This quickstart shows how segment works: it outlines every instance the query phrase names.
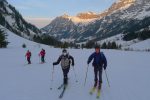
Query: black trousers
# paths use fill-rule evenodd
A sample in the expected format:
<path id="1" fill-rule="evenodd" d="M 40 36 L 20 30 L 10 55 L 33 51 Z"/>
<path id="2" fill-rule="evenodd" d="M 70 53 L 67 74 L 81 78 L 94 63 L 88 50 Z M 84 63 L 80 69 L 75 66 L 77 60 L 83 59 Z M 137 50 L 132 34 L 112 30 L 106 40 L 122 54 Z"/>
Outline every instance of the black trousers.
<path id="1" fill-rule="evenodd" d="M 27 57 L 28 64 L 32 64 L 31 63 L 30 57 Z"/>
<path id="2" fill-rule="evenodd" d="M 44 64 L 45 60 L 45 56 L 41 56 L 41 62 L 43 62 Z"/>
<path id="3" fill-rule="evenodd" d="M 100 66 L 94 66 L 94 70 L 95 80 L 94 78 L 95 82 L 99 81 L 99 83 L 102 83 L 102 67 Z M 98 78 L 99 76 L 99 80 Z"/>
<path id="4" fill-rule="evenodd" d="M 69 67 L 65 69 L 61 69 L 63 70 L 64 82 L 64 84 L 67 84 L 68 82 L 68 75 L 70 68 L 71 67 Z"/>

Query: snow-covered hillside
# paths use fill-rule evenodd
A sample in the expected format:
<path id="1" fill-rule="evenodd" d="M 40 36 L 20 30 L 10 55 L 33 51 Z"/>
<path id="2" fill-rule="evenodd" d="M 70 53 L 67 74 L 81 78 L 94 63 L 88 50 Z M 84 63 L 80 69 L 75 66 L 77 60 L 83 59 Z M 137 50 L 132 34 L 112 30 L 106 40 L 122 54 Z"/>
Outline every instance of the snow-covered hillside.
<path id="1" fill-rule="evenodd" d="M 105 41 L 105 43 L 111 42 L 115 42 L 117 45 L 121 45 L 122 47 L 122 49 L 124 49 L 128 48 L 134 50 L 146 50 L 150 49 L 150 39 L 149 39 L 142 41 L 138 39 L 131 40 L 129 41 L 125 41 L 122 39 L 124 35 L 122 34 L 118 34 L 120 35 L 117 35 L 104 39 L 100 41 L 97 42 L 102 45 Z"/>
<path id="2" fill-rule="evenodd" d="M 129 48 L 132 48 L 136 50 L 148 50 L 149 49 L 150 51 L 150 39 L 148 39 L 143 41 L 130 45 Z"/>
<path id="3" fill-rule="evenodd" d="M 60 66 L 55 66 L 54 73 L 54 79 L 53 90 L 49 90 L 52 84 L 51 82 L 52 72 L 52 62 L 56 61 L 58 57 L 61 53 L 61 49 L 53 48 L 44 45 L 40 45 L 24 39 L 15 35 L 11 32 L 7 31 L 8 35 L 8 41 L 11 42 L 8 47 L 9 48 L 4 49 L 0 49 L 0 80 L 1 78 L 0 87 L 0 100 L 51 100 L 49 99 L 55 100 L 59 100 L 58 96 L 60 95 L 61 91 L 56 88 L 62 83 L 63 79 L 62 72 Z M 101 96 L 100 100 L 149 100 L 150 98 L 149 92 L 150 82 L 150 65 L 149 61 L 150 57 L 150 53 L 146 52 L 130 52 L 114 50 L 101 50 L 106 56 L 108 61 L 108 65 L 107 72 L 110 83 L 110 89 L 108 86 L 106 79 L 105 74 L 103 74 L 103 82 Z M 86 62 L 88 57 L 94 50 L 88 49 L 68 49 L 70 54 L 74 56 L 75 62 L 75 69 L 77 76 L 78 81 L 77 84 L 72 67 L 69 74 L 69 84 L 67 89 L 62 100 L 96 100 L 96 93 L 91 96 L 89 93 L 90 90 L 93 85 L 93 67 L 90 65 L 88 73 L 86 86 L 84 88 L 84 82 L 85 74 L 87 66 Z M 42 47 L 46 50 L 46 64 L 39 64 L 39 59 L 38 54 Z M 27 63 L 25 59 L 25 54 L 28 49 L 32 51 L 32 59 L 31 57 L 32 65 L 26 65 Z M 27 43 L 27 48 L 25 49 L 21 47 L 22 43 Z"/>
<path id="4" fill-rule="evenodd" d="M 136 39 L 128 41 L 124 41 L 122 38 L 122 34 L 121 34 L 114 36 L 103 40 L 98 42 L 101 44 L 105 43 L 104 42 L 108 43 L 109 42 L 116 42 L 117 45 L 121 45 L 122 47 L 120 48 L 125 49 L 126 49 L 138 51 L 149 51 L 150 49 L 150 39 L 142 40 Z"/>
<path id="5" fill-rule="evenodd" d="M 8 29 L 16 34 L 17 34 L 25 38 L 29 39 L 33 39 L 34 36 L 42 35 L 40 30 L 35 26 L 31 24 L 26 21 L 25 20 L 22 16 L 12 5 L 7 2 L 7 0 L 0 0 L 0 25 L 1 25 Z"/>
<path id="6" fill-rule="evenodd" d="M 11 42 L 8 44 L 8 48 L 14 48 L 18 47 L 21 48 L 23 44 L 26 44 L 31 47 L 34 45 L 35 45 L 39 44 L 32 41 L 30 41 L 26 39 L 22 38 L 14 33 L 12 32 L 0 25 L 0 29 L 4 31 L 8 36 L 7 37 L 8 42 Z"/>

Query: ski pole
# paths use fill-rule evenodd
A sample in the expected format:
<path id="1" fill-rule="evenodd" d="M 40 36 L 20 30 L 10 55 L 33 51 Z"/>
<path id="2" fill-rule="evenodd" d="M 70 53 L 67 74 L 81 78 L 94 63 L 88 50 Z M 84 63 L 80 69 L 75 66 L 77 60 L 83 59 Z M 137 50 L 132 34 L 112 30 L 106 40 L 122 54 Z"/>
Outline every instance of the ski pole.
<path id="1" fill-rule="evenodd" d="M 39 57 L 39 64 L 40 62 L 40 54 L 38 55 Z"/>
<path id="2" fill-rule="evenodd" d="M 54 64 L 53 66 L 52 74 L 51 81 L 51 88 L 50 88 L 52 91 L 53 84 L 53 80 L 54 68 Z"/>
<path id="3" fill-rule="evenodd" d="M 26 60 L 27 60 L 25 55 L 25 66 L 26 64 Z"/>
<path id="4" fill-rule="evenodd" d="M 110 88 L 110 85 L 107 74 L 106 70 L 105 69 L 105 73 L 108 85 Z"/>
<path id="5" fill-rule="evenodd" d="M 76 80 L 76 82 L 78 82 L 76 74 L 74 67 L 73 68 L 74 73 Z"/>
<path id="6" fill-rule="evenodd" d="M 84 82 L 84 86 L 85 86 L 87 78 L 88 69 L 89 65 L 87 67 L 85 80 Z"/>

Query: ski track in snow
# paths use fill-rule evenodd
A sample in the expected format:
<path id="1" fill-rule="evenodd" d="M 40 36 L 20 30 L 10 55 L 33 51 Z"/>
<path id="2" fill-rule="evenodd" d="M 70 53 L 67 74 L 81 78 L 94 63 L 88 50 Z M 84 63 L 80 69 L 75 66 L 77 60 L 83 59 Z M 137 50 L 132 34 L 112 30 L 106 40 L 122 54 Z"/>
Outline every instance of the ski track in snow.
<path id="1" fill-rule="evenodd" d="M 57 59 L 61 53 L 61 49 L 51 48 L 53 47 L 38 44 L 24 39 L 8 31 L 8 39 L 11 43 L 9 45 L 7 49 L 0 49 L 0 80 L 1 78 L 0 87 L 0 100 L 48 100 L 52 99 L 55 100 L 59 100 L 58 96 L 60 95 L 61 91 L 56 88 L 61 85 L 63 80 L 62 72 L 60 66 L 61 65 L 55 66 L 54 73 L 53 90 L 50 90 L 51 82 L 52 63 L 57 60 Z M 148 100 L 150 97 L 149 93 L 150 81 L 150 65 L 149 61 L 150 57 L 150 53 L 146 52 L 138 52 L 111 50 L 102 50 L 106 56 L 108 61 L 108 65 L 107 72 L 110 83 L 110 89 L 108 86 L 105 74 L 103 72 L 103 82 L 101 95 L 100 100 Z M 96 100 L 96 92 L 90 97 L 89 92 L 93 85 L 94 80 L 93 77 L 94 77 L 93 68 L 90 63 L 88 72 L 87 81 L 84 88 L 84 82 L 87 65 L 86 63 L 89 56 L 94 50 L 90 49 L 68 49 L 70 54 L 74 57 L 75 61 L 75 70 L 77 74 L 78 83 L 75 82 L 75 78 L 74 73 L 72 67 L 69 74 L 69 84 L 62 100 L 71 100 L 69 99 L 76 100 Z M 43 64 L 39 64 L 39 59 L 38 54 L 42 47 L 46 50 L 46 62 L 48 63 Z M 32 51 L 32 59 L 31 57 L 32 65 L 24 65 L 28 63 L 25 60 L 25 54 L 28 49 Z M 23 43 L 27 44 L 26 50 L 21 47 Z"/>

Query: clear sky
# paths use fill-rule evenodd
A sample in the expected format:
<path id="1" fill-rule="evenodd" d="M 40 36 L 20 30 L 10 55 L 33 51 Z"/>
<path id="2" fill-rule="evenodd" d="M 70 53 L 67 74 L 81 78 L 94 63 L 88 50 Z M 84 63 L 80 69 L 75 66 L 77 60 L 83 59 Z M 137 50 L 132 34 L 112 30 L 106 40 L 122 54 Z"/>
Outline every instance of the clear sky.
<path id="1" fill-rule="evenodd" d="M 97 13 L 99 13 L 103 11 L 112 5 L 116 0 L 6 0 L 15 7 L 23 16 L 26 20 L 34 24 L 38 27 L 40 28 L 48 24 L 49 24 L 50 20 L 58 16 L 60 16 L 66 13 L 72 16 L 76 15 L 77 13 L 91 11 Z"/>

